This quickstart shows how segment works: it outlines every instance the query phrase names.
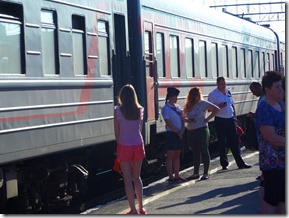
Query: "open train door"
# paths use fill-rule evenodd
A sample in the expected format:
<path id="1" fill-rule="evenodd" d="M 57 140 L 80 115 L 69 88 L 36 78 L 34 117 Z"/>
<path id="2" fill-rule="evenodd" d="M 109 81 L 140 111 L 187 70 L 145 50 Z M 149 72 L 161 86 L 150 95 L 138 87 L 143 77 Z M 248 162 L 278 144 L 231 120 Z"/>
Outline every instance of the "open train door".
<path id="1" fill-rule="evenodd" d="M 114 14 L 114 18 L 115 46 L 115 50 L 112 51 L 113 74 L 114 90 L 114 96 L 117 96 L 122 86 L 126 84 L 131 82 L 130 79 L 130 67 L 128 67 L 129 63 L 129 59 L 126 42 L 125 16 L 121 14 Z"/>
<path id="2" fill-rule="evenodd" d="M 148 22 L 144 22 L 144 62 L 146 78 L 146 94 L 147 116 L 147 122 L 149 123 L 153 123 L 156 121 L 158 114 L 156 111 L 157 107 L 156 103 L 158 99 L 157 98 L 157 77 L 155 67 L 156 64 L 154 56 L 153 41 L 154 43 L 153 36 L 153 24 Z"/>

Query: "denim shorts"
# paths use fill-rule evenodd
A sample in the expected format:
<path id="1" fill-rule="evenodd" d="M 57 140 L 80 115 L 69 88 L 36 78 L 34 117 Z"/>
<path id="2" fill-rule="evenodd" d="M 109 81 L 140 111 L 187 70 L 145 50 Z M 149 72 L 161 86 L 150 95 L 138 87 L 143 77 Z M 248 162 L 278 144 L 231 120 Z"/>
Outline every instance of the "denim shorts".
<path id="1" fill-rule="evenodd" d="M 167 150 L 182 150 L 183 144 L 183 143 L 182 139 L 180 139 L 177 133 L 171 131 L 167 131 L 166 134 L 166 146 Z"/>

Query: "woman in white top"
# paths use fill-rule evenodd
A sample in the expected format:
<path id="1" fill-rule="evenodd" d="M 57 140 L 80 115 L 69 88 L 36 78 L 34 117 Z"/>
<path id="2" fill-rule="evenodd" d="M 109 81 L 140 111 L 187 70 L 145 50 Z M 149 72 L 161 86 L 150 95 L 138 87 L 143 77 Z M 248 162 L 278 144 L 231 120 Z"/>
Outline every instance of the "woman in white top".
<path id="1" fill-rule="evenodd" d="M 219 111 L 219 107 L 203 99 L 200 88 L 194 86 L 189 92 L 186 99 L 186 103 L 184 109 L 184 114 L 186 125 L 187 130 L 188 143 L 191 147 L 193 153 L 193 157 L 194 173 L 189 179 L 199 179 L 199 169 L 202 157 L 204 165 L 204 173 L 200 180 L 205 180 L 209 178 L 208 172 L 210 165 L 210 155 L 208 150 L 210 134 L 209 130 L 208 125 L 209 120 L 213 118 L 217 113 Z M 207 110 L 212 111 L 208 117 L 207 115 Z"/>
<path id="2" fill-rule="evenodd" d="M 173 87 L 168 87 L 167 90 L 166 103 L 163 108 L 161 112 L 166 124 L 166 144 L 167 156 L 166 165 L 168 176 L 169 177 L 168 181 L 184 181 L 184 179 L 180 177 L 179 173 L 180 167 L 180 156 L 182 148 L 182 144 L 183 134 L 185 129 L 184 127 L 184 123 L 182 109 L 178 104 L 176 104 L 178 96 L 180 91 Z"/>

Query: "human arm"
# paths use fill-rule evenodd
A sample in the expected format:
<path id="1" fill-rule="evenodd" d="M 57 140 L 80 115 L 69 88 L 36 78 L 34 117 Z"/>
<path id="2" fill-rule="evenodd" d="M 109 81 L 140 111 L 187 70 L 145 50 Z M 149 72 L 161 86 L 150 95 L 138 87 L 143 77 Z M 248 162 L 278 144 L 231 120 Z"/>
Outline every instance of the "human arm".
<path id="1" fill-rule="evenodd" d="M 116 109 L 114 111 L 114 129 L 116 142 L 118 142 L 119 136 L 119 122 L 118 124 Z"/>
<path id="2" fill-rule="evenodd" d="M 214 116 L 215 117 L 218 112 L 220 109 L 220 108 L 215 105 L 211 104 L 208 106 L 208 111 L 212 113 L 206 118 L 205 117 L 205 122 L 208 123 L 210 119 L 211 120 Z"/>
<path id="3" fill-rule="evenodd" d="M 183 117 L 184 123 L 194 123 L 197 121 L 195 119 L 191 118 L 188 117 L 188 113 L 183 113 Z"/>
<path id="4" fill-rule="evenodd" d="M 233 109 L 233 114 L 236 121 L 237 121 L 237 116 L 236 115 L 235 108 L 234 104 L 231 105 Z"/>
<path id="5" fill-rule="evenodd" d="M 285 137 L 277 134 L 274 127 L 273 126 L 265 125 L 261 125 L 259 128 L 262 135 L 265 141 L 266 141 L 275 146 L 280 147 L 284 147 L 285 145 Z"/>
<path id="6" fill-rule="evenodd" d="M 184 124 L 183 126 L 184 121 L 182 121 L 182 129 L 180 130 L 177 128 L 175 126 L 171 121 L 170 119 L 165 119 L 165 122 L 167 126 L 172 130 L 170 131 L 177 133 L 180 139 L 182 139 L 183 134 L 185 129 Z"/>
<path id="7" fill-rule="evenodd" d="M 165 122 L 166 124 L 172 132 L 174 132 L 178 134 L 179 132 L 180 134 L 182 130 L 177 129 L 173 123 L 172 123 L 170 119 L 165 119 Z"/>
<path id="8" fill-rule="evenodd" d="M 140 109 L 140 127 L 139 131 L 142 132 L 143 122 L 144 109 L 142 106 Z"/>
<path id="9" fill-rule="evenodd" d="M 180 138 L 182 138 L 185 130 L 185 116 L 184 118 L 183 114 L 181 114 L 181 120 L 182 126 L 181 130 L 178 134 Z"/>

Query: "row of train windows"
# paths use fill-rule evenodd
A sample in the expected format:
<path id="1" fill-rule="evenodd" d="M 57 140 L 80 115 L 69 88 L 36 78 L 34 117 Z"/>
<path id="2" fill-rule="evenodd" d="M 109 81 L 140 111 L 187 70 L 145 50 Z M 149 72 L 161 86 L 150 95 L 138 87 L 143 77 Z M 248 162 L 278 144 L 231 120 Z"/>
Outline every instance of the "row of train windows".
<path id="1" fill-rule="evenodd" d="M 98 64 L 92 64 L 92 66 L 98 66 L 98 70 L 94 68 L 89 70 L 97 70 L 100 75 L 110 75 L 108 56 L 108 39 L 107 22 L 103 21 L 98 21 L 98 44 L 99 52 L 98 57 L 96 54 L 86 57 L 86 48 L 85 25 L 85 21 L 84 17 L 76 15 L 72 15 L 72 54 L 65 54 L 69 57 L 73 57 L 73 63 L 74 75 L 86 75 L 88 70 L 87 65 L 87 59 L 92 62 L 96 61 Z M 22 30 L 23 29 L 21 20 L 18 17 L 7 14 L 3 14 L 0 10 L 0 74 L 22 74 L 21 57 L 23 47 L 21 42 L 23 37 Z M 58 75 L 60 70 L 58 65 L 59 61 L 58 35 L 56 25 L 56 15 L 54 11 L 41 10 L 41 52 L 37 51 L 27 51 L 27 54 L 40 54 L 42 58 L 42 70 L 44 75 Z"/>
<path id="2" fill-rule="evenodd" d="M 268 70 L 272 70 L 274 65 L 274 54 L 251 50 L 243 48 L 238 49 L 236 46 L 232 46 L 231 52 L 226 44 L 219 47 L 217 43 L 211 42 L 210 44 L 210 48 L 208 49 L 207 41 L 202 40 L 198 40 L 197 45 L 194 45 L 194 39 L 190 38 L 185 38 L 184 61 L 185 70 L 187 78 L 194 77 L 214 77 L 223 76 L 228 77 L 232 76 L 235 78 L 260 78 L 261 75 Z M 179 37 L 175 35 L 169 35 L 169 43 L 170 47 L 169 50 L 170 56 L 169 60 L 170 70 L 170 76 L 173 78 L 180 77 L 180 58 Z M 156 32 L 156 49 L 157 71 L 159 77 L 166 77 L 165 60 L 164 33 Z M 149 36 L 144 39 L 149 39 L 150 32 L 144 32 Z M 146 42 L 145 45 L 149 43 L 150 42 Z"/>

